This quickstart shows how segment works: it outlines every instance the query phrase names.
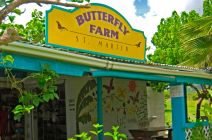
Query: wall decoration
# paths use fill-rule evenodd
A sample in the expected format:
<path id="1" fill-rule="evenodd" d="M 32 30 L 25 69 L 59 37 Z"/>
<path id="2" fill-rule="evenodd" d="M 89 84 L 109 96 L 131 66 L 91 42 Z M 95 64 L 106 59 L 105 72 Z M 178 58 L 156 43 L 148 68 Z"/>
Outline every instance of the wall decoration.
<path id="1" fill-rule="evenodd" d="M 92 121 L 92 117 L 90 111 L 85 108 L 92 104 L 91 103 L 95 102 L 95 101 L 91 92 L 93 90 L 96 88 L 97 84 L 95 79 L 90 79 L 92 80 L 88 80 L 85 85 L 83 85 L 82 89 L 81 87 L 80 93 L 78 95 L 76 103 L 76 133 L 79 134 L 80 132 L 79 122 L 80 123 L 85 124 Z"/>
<path id="2" fill-rule="evenodd" d="M 109 84 L 107 85 L 103 85 L 103 89 L 104 87 L 107 91 L 107 93 L 110 93 L 113 89 L 114 91 L 113 78 L 111 78 Z"/>
<path id="3" fill-rule="evenodd" d="M 136 95 L 130 95 L 129 97 L 128 104 L 133 103 L 131 104 L 136 105 L 139 101 L 139 92 L 137 92 Z"/>
<path id="4" fill-rule="evenodd" d="M 146 105 L 147 99 L 145 93 L 146 93 L 145 88 L 145 82 L 140 81 L 136 80 L 121 79 L 115 78 L 104 78 L 103 81 L 103 99 L 104 119 L 106 123 L 106 125 L 111 123 L 117 125 L 122 126 L 120 127 L 127 130 L 127 126 L 132 125 L 138 125 L 139 120 L 143 120 L 147 119 L 147 103 Z M 113 118 L 114 114 L 116 114 L 116 118 Z M 107 126 L 104 127 L 107 128 Z M 107 89 L 112 89 L 110 90 Z M 110 127 L 109 125 L 108 128 Z"/>
<path id="5" fill-rule="evenodd" d="M 111 129 L 111 125 L 118 125 L 122 128 L 121 131 L 127 133 L 129 128 L 138 128 L 139 121 L 147 119 L 147 103 L 146 105 L 147 98 L 145 89 L 146 83 L 143 81 L 117 78 L 109 77 L 104 77 L 102 80 L 102 86 L 103 112 L 103 116 L 104 128 L 106 131 Z M 78 93 L 76 101 L 76 107 L 78 126 L 78 132 L 85 131 L 89 130 L 91 123 L 95 123 L 97 120 L 97 108 L 96 104 L 97 100 L 97 85 L 96 81 L 91 79 L 86 78 L 78 81 L 79 85 L 81 85 L 77 88 L 82 90 L 77 90 Z M 84 103 L 83 105 L 84 100 L 87 100 L 87 103 L 84 107 Z"/>
<path id="6" fill-rule="evenodd" d="M 127 96 L 127 92 L 126 88 L 122 87 L 118 87 L 117 90 L 117 94 L 118 98 L 116 98 L 120 101 L 126 100 Z"/>
<path id="7" fill-rule="evenodd" d="M 129 89 L 131 92 L 135 92 L 136 88 L 136 84 L 135 80 L 130 80 L 128 85 Z"/>

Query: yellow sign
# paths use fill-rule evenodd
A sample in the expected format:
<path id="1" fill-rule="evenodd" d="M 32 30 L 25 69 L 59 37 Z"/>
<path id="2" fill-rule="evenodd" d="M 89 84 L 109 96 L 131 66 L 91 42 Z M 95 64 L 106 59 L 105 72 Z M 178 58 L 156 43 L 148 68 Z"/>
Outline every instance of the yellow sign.
<path id="1" fill-rule="evenodd" d="M 48 12 L 47 10 L 46 19 L 47 23 L 46 28 L 46 43 L 58 47 L 64 47 L 83 52 L 87 52 L 100 55 L 126 59 L 130 59 L 143 61 L 145 58 L 145 47 L 146 41 L 143 32 L 136 30 L 132 29 L 132 28 L 122 15 L 115 10 L 107 6 L 98 4 L 92 4 L 90 8 L 74 9 L 72 11 L 53 6 Z"/>

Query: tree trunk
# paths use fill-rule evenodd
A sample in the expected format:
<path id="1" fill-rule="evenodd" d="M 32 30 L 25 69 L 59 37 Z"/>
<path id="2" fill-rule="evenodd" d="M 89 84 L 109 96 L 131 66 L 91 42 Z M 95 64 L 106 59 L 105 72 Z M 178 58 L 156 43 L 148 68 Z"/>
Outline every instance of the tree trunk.
<path id="1" fill-rule="evenodd" d="M 198 100 L 198 102 L 196 108 L 196 120 L 200 120 L 200 112 L 202 101 L 205 99 L 202 97 L 201 96 Z"/>

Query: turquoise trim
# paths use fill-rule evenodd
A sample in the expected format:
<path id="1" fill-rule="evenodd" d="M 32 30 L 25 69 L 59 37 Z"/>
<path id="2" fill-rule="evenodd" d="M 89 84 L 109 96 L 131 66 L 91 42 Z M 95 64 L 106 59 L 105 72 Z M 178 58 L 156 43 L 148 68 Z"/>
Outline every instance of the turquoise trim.
<path id="1" fill-rule="evenodd" d="M 184 126 L 185 129 L 189 129 L 194 128 L 197 124 L 197 123 L 193 122 L 194 123 L 185 123 Z M 198 125 L 204 126 L 208 126 L 209 124 L 209 122 L 207 121 L 203 121 L 205 122 L 199 122 L 198 121 Z"/>
<path id="2" fill-rule="evenodd" d="M 120 71 L 112 71 L 100 70 L 96 70 L 98 71 L 93 71 L 92 74 L 94 77 L 104 76 L 107 77 L 115 77 L 124 78 L 135 79 L 150 80 L 160 81 L 169 82 L 174 82 L 175 80 L 174 78 L 170 78 L 166 76 L 158 75 L 149 74 L 137 73 L 124 72 Z"/>
<path id="3" fill-rule="evenodd" d="M 184 125 L 186 120 L 185 104 L 185 100 L 184 96 L 180 96 L 182 97 L 173 97 L 171 98 L 172 108 L 172 130 L 173 128 L 172 139 L 175 140 L 185 140 L 186 136 Z M 183 87 L 177 92 L 184 92 L 182 93 L 186 92 L 184 90 L 184 86 L 180 86 Z"/>
<path id="4" fill-rule="evenodd" d="M 178 85 L 183 83 L 187 83 L 204 84 L 208 84 L 208 85 L 212 84 L 212 80 L 208 79 L 199 78 L 189 77 L 176 76 L 170 75 L 159 75 L 148 73 L 140 73 L 126 72 L 122 71 L 104 70 L 95 70 L 97 71 L 93 71 L 92 73 L 94 77 L 102 76 L 109 77 L 129 78 L 132 79 L 140 79 L 154 81 L 170 82 L 173 85 Z"/>
<path id="5" fill-rule="evenodd" d="M 11 54 L 15 60 L 13 65 L 11 67 L 18 70 L 27 71 L 39 71 L 41 70 L 41 66 L 45 64 L 49 65 L 51 69 L 55 71 L 57 73 L 62 75 L 77 76 L 83 76 L 84 74 L 85 73 L 90 71 L 90 69 L 89 67 L 72 64 L 59 61 L 54 60 L 50 60 L 46 59 L 32 57 L 21 55 Z M 4 66 L 0 65 L 0 68 Z"/>
<path id="6" fill-rule="evenodd" d="M 103 107 L 102 94 L 102 79 L 101 77 L 97 77 L 97 123 L 103 125 L 103 110 L 102 105 Z M 102 140 L 104 139 L 104 135 L 102 131 L 99 135 L 98 133 L 98 140 Z"/>
<path id="7" fill-rule="evenodd" d="M 193 77 L 179 76 L 176 77 L 176 82 L 181 83 L 188 83 L 199 84 L 203 84 L 212 85 L 212 78 L 210 79 L 197 78 Z"/>
<path id="8" fill-rule="evenodd" d="M 187 87 L 185 83 L 183 86 L 184 90 L 183 88 L 184 92 L 184 96 L 185 100 L 184 98 L 185 102 L 185 116 L 186 120 L 185 120 L 187 124 L 188 120 L 188 110 L 187 97 Z"/>
<path id="9" fill-rule="evenodd" d="M 133 30 L 133 31 L 141 33 L 144 37 L 145 38 L 144 55 L 144 60 L 142 60 L 131 58 L 119 56 L 107 54 L 96 52 L 85 50 L 73 48 L 70 46 L 63 46 L 55 44 L 52 44 L 48 42 L 48 14 L 54 9 L 56 9 L 64 11 L 71 13 L 75 12 L 77 10 L 81 8 L 75 8 L 71 10 L 66 9 L 56 6 L 52 5 L 51 9 L 46 11 L 46 15 L 45 22 L 46 23 L 45 30 L 45 42 L 47 45 L 51 45 L 56 47 L 61 48 L 61 47 L 64 48 L 76 51 L 82 52 L 89 53 L 97 55 L 102 55 L 108 57 L 112 57 L 120 59 L 129 60 L 131 60 L 141 62 L 145 62 L 146 60 L 146 42 L 147 38 L 145 37 L 144 32 L 133 28 L 132 27 L 126 19 L 126 18 L 122 16 L 119 12 L 114 9 L 113 8 L 103 4 L 95 3 L 91 3 L 91 7 L 92 5 L 97 6 L 101 6 L 109 9 L 113 11 L 119 15 L 120 17 L 124 19 L 126 23 L 130 26 L 131 30 Z"/>

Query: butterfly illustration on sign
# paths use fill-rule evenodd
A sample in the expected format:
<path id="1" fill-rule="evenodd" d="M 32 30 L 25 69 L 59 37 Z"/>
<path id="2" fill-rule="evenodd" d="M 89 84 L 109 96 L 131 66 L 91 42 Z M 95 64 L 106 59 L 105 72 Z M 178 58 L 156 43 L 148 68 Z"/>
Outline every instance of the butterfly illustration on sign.
<path id="1" fill-rule="evenodd" d="M 139 42 L 134 46 L 141 47 L 142 43 L 141 45 L 141 42 Z"/>
<path id="2" fill-rule="evenodd" d="M 129 96 L 128 104 L 129 103 L 131 103 L 132 101 L 133 105 L 134 105 L 139 102 L 139 92 L 136 92 L 138 93 L 134 96 Z"/>
<path id="3" fill-rule="evenodd" d="M 60 22 L 58 21 L 56 21 L 57 25 L 57 28 L 60 30 L 65 31 L 63 30 L 68 31 L 68 30 L 66 27 L 62 26 Z"/>
<path id="4" fill-rule="evenodd" d="M 109 93 L 113 90 L 115 89 L 113 84 L 113 80 L 115 79 L 111 78 L 109 84 L 110 85 L 103 85 L 103 86 L 107 91 L 107 93 Z"/>

